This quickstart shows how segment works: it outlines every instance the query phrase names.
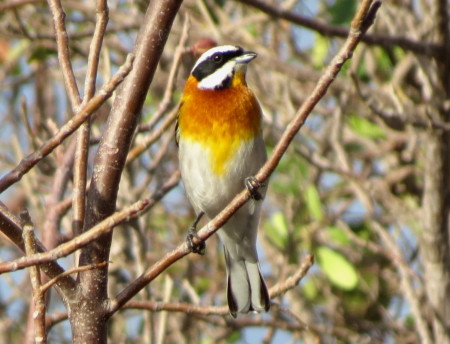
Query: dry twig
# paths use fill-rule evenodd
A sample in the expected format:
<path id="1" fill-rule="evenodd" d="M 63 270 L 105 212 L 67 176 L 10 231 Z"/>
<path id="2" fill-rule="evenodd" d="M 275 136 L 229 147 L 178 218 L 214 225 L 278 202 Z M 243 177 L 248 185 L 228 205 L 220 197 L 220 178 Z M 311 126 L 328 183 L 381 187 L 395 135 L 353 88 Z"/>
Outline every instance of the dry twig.
<path id="1" fill-rule="evenodd" d="M 40 268 L 37 266 L 31 266 L 29 270 L 32 289 L 33 303 L 34 310 L 32 316 L 34 320 L 35 344 L 45 344 L 47 340 L 45 321 L 46 306 L 45 293 L 41 289 L 41 285 Z M 36 253 L 36 242 L 34 234 L 34 228 L 27 210 L 23 210 L 20 215 L 23 227 L 23 239 L 25 247 L 25 254 L 28 256 Z"/>
<path id="2" fill-rule="evenodd" d="M 15 168 L 0 179 L 0 193 L 21 179 L 24 174 L 26 173 L 45 157 L 49 154 L 65 140 L 69 136 L 84 122 L 89 119 L 92 114 L 103 104 L 105 100 L 109 98 L 117 87 L 129 73 L 132 67 L 134 56 L 129 54 L 125 63 L 118 71 L 87 104 L 80 109 L 76 115 L 63 126 L 59 130 L 56 135 L 43 144 L 38 150 L 30 154 L 21 161 Z"/>

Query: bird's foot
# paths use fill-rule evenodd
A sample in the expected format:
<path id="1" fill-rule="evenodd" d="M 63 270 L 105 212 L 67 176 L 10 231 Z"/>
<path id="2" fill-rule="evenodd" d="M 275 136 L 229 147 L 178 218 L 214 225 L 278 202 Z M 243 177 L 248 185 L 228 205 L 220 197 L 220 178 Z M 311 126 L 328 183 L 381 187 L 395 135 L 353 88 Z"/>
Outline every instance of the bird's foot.
<path id="1" fill-rule="evenodd" d="M 206 245 L 205 241 L 198 236 L 196 229 L 196 227 L 198 223 L 204 214 L 204 212 L 200 212 L 197 217 L 196 219 L 189 229 L 187 234 L 186 241 L 188 247 L 191 252 L 196 253 L 200 255 L 204 255 L 206 249 Z"/>
<path id="2" fill-rule="evenodd" d="M 250 194 L 250 197 L 255 200 L 258 201 L 263 199 L 263 197 L 259 191 L 257 190 L 261 187 L 265 185 L 264 184 L 259 182 L 255 177 L 251 176 L 246 178 L 245 179 L 245 185 Z"/>

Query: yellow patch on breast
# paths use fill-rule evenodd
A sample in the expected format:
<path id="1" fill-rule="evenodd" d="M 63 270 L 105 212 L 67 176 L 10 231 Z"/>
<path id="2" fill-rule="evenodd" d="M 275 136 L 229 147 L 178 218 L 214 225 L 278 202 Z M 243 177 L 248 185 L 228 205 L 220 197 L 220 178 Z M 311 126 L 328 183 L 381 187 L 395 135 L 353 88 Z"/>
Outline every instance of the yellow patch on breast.
<path id="1" fill-rule="evenodd" d="M 182 139 L 198 143 L 209 150 L 211 166 L 214 173 L 221 175 L 225 173 L 229 162 L 233 158 L 242 142 L 247 141 L 259 134 L 261 125 L 261 109 L 254 95 L 247 87 L 243 73 L 236 73 L 232 83 L 232 87 L 222 90 L 202 90 L 197 88 L 197 81 L 193 76 L 189 77 L 184 91 L 178 119 L 178 126 Z"/>

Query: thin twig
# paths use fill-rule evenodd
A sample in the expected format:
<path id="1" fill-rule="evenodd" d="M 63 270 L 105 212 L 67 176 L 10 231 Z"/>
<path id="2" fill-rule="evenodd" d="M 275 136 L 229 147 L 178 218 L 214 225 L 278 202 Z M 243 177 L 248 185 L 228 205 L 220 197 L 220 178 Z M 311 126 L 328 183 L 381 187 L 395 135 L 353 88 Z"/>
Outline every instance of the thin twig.
<path id="1" fill-rule="evenodd" d="M 171 68 L 162 100 L 160 103 L 156 112 L 148 123 L 144 124 L 139 127 L 140 130 L 149 130 L 155 126 L 167 110 L 170 104 L 173 95 L 176 77 L 181 61 L 182 56 L 186 52 L 186 48 L 185 48 L 188 36 L 189 28 L 189 18 L 187 15 L 186 17 L 180 39 L 175 51 Z"/>
<path id="2" fill-rule="evenodd" d="M 41 291 L 41 287 L 40 268 L 37 266 L 31 266 L 29 270 L 32 289 L 34 313 L 33 311 L 35 343 L 44 344 L 47 342 L 46 328 L 45 323 L 46 304 L 45 297 L 45 293 Z M 25 247 L 25 252 L 26 256 L 30 256 L 36 254 L 36 242 L 34 234 L 34 228 L 27 210 L 23 210 L 20 215 L 23 227 L 23 239 Z"/>
<path id="3" fill-rule="evenodd" d="M 274 18 L 281 18 L 301 26 L 308 28 L 325 36 L 347 37 L 350 33 L 345 27 L 333 26 L 315 19 L 300 15 L 285 9 L 283 7 L 272 4 L 267 1 L 257 0 L 237 0 L 240 2 L 258 9 Z M 371 34 L 363 36 L 362 41 L 368 44 L 377 45 L 388 48 L 400 47 L 405 50 L 409 50 L 418 54 L 433 56 L 438 58 L 444 55 L 444 46 L 433 43 L 426 43 L 422 41 L 416 41 L 403 36 L 392 36 Z"/>
<path id="4" fill-rule="evenodd" d="M 136 202 L 120 211 L 115 213 L 98 224 L 88 231 L 59 246 L 52 250 L 42 253 L 38 253 L 9 262 L 0 263 L 0 274 L 51 261 L 53 261 L 66 256 L 87 245 L 94 240 L 103 235 L 112 231 L 112 229 L 143 210 L 151 202 L 147 198 Z"/>
<path id="5" fill-rule="evenodd" d="M 58 54 L 59 65 L 60 65 L 62 71 L 67 93 L 70 101 L 73 113 L 77 113 L 81 104 L 81 100 L 71 61 L 70 56 L 69 42 L 65 24 L 65 18 L 66 16 L 63 10 L 60 0 L 48 0 L 49 5 L 52 15 L 55 32 Z"/>
<path id="6" fill-rule="evenodd" d="M 222 306 L 218 307 L 214 306 L 204 306 L 194 305 L 190 303 L 176 303 L 164 302 L 142 301 L 129 301 L 123 308 L 137 308 L 151 310 L 157 312 L 161 311 L 182 312 L 187 314 L 210 315 L 229 315 L 229 310 L 227 306 Z M 272 299 L 280 295 L 284 294 L 289 290 L 297 286 L 299 282 L 306 274 L 309 269 L 313 264 L 314 259 L 312 255 L 307 255 L 303 260 L 301 265 L 296 272 L 285 280 L 281 281 L 269 289 L 270 298 Z"/>
<path id="7" fill-rule="evenodd" d="M 43 294 L 45 292 L 62 278 L 70 275 L 84 271 L 100 268 L 105 266 L 109 263 L 107 262 L 103 262 L 103 263 L 88 265 L 83 266 L 74 268 L 66 271 L 63 273 L 53 278 L 41 286 L 40 290 Z"/>
<path id="8" fill-rule="evenodd" d="M 269 289 L 270 298 L 272 299 L 280 295 L 284 294 L 289 290 L 293 288 L 298 285 L 299 281 L 306 275 L 308 271 L 312 266 L 314 262 L 314 256 L 310 254 L 304 258 L 302 263 L 295 273 L 289 277 L 285 280 L 276 284 Z"/>
<path id="9" fill-rule="evenodd" d="M 407 263 L 401 258 L 402 256 L 399 247 L 392 236 L 376 221 L 372 221 L 371 226 L 377 233 L 386 245 L 389 251 L 398 258 L 391 260 L 398 271 L 400 276 L 401 289 L 405 294 L 405 296 L 408 301 L 411 308 L 411 313 L 413 314 L 417 330 L 421 339 L 421 343 L 430 344 L 433 342 L 430 335 L 429 329 L 424 312 L 425 311 L 420 302 L 417 293 L 409 276 L 409 268 Z"/>
<path id="10" fill-rule="evenodd" d="M 3 203 L 0 202 L 0 229 L 5 236 L 9 239 L 19 248 L 25 253 L 25 249 L 22 234 L 22 228 L 19 219 L 6 208 Z M 73 296 L 73 292 L 75 288 L 75 281 L 69 276 L 58 281 L 57 290 L 63 299 L 69 299 Z M 51 278 L 52 278 L 61 274 L 65 271 L 57 262 L 49 261 L 49 262 L 41 266 L 41 270 Z M 45 252 L 43 244 L 36 238 L 36 252 Z"/>
<path id="11" fill-rule="evenodd" d="M 80 109 L 77 114 L 62 127 L 60 129 L 54 136 L 45 143 L 36 151 L 30 154 L 21 161 L 15 168 L 0 179 L 0 193 L 21 179 L 24 174 L 26 173 L 45 157 L 53 151 L 57 147 L 81 125 L 85 121 L 111 96 L 113 92 L 131 70 L 134 58 L 132 54 L 129 54 L 124 65 L 122 65 L 118 71 L 87 104 Z"/>
<path id="12" fill-rule="evenodd" d="M 77 147 L 74 165 L 74 175 L 73 212 L 72 231 L 74 235 L 81 234 L 83 225 L 85 213 L 85 205 L 87 178 L 87 165 L 89 144 L 90 132 L 90 120 L 88 120 L 81 125 L 78 133 L 77 142 Z M 101 49 L 106 28 L 108 21 L 108 8 L 106 0 L 97 0 L 96 18 L 97 18 L 93 37 L 90 45 L 89 52 L 87 70 L 85 81 L 85 89 L 82 106 L 86 105 L 95 94 L 97 75 Z"/>
<path id="13" fill-rule="evenodd" d="M 418 119 L 414 119 L 400 113 L 398 113 L 390 108 L 384 103 L 381 104 L 371 97 L 369 92 L 366 93 L 362 90 L 356 73 L 352 72 L 350 75 L 358 95 L 362 99 L 372 112 L 382 119 L 385 124 L 398 131 L 403 130 L 407 124 L 419 128 L 427 129 L 431 127 L 435 129 L 441 129 L 446 131 L 450 131 L 450 124 L 431 118 L 427 121 Z"/>
<path id="14" fill-rule="evenodd" d="M 162 187 L 154 192 L 150 198 L 138 201 L 120 211 L 113 214 L 82 234 L 65 243 L 60 245 L 54 249 L 49 251 L 32 255 L 27 257 L 23 257 L 13 261 L 0 263 L 0 274 L 17 270 L 30 266 L 44 263 L 54 261 L 60 258 L 64 257 L 85 246 L 103 235 L 112 231 L 114 227 L 135 217 L 144 211 L 147 211 L 161 199 L 167 193 L 178 184 L 180 177 L 179 171 L 176 171 Z"/>
<path id="15" fill-rule="evenodd" d="M 131 162 L 138 157 L 144 152 L 165 133 L 168 128 L 175 122 L 178 112 L 178 106 L 176 106 L 166 118 L 162 124 L 157 128 L 149 135 L 147 136 L 140 142 L 131 149 L 127 157 L 127 164 Z"/>

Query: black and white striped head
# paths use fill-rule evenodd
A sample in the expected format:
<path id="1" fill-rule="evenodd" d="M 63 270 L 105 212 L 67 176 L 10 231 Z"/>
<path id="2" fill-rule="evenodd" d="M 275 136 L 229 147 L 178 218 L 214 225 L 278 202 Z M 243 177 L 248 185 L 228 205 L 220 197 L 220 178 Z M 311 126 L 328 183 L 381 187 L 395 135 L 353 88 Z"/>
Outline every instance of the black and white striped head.
<path id="1" fill-rule="evenodd" d="M 212 48 L 202 54 L 194 66 L 191 74 L 198 80 L 198 88 L 208 90 L 220 90 L 230 87 L 232 84 L 233 77 L 237 71 L 241 71 L 245 73 L 247 64 L 257 56 L 256 53 L 249 51 L 245 51 L 239 46 L 225 45 Z"/>

